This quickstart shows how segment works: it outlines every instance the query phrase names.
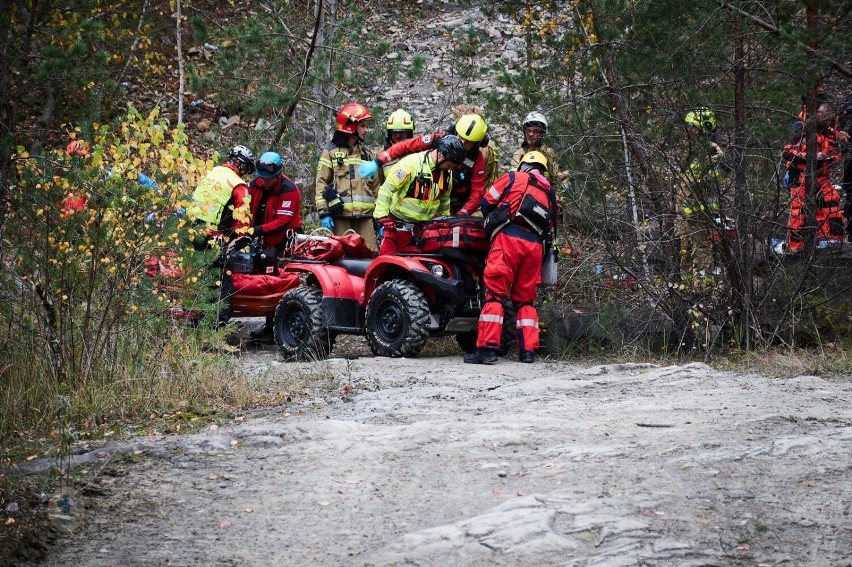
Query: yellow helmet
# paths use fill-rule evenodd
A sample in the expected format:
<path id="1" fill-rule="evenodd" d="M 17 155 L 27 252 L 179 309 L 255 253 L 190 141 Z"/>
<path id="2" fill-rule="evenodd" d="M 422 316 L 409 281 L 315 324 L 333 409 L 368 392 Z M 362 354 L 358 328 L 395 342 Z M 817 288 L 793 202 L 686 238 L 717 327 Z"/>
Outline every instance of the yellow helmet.
<path id="1" fill-rule="evenodd" d="M 709 109 L 705 107 L 701 107 L 687 113 L 684 119 L 685 123 L 691 126 L 694 126 L 707 132 L 715 132 L 716 128 L 716 118 L 714 113 Z"/>
<path id="2" fill-rule="evenodd" d="M 386 126 L 387 131 L 409 131 L 414 132 L 415 126 L 411 115 L 403 109 L 398 109 L 389 115 Z"/>
<path id="3" fill-rule="evenodd" d="M 547 172 L 548 164 L 547 158 L 540 152 L 536 151 L 532 151 L 523 155 L 520 161 L 518 169 L 519 171 L 524 164 L 534 164 L 542 166 L 545 173 Z"/>
<path id="4" fill-rule="evenodd" d="M 487 131 L 487 126 L 484 120 L 480 115 L 474 114 L 468 114 L 460 117 L 455 125 L 455 134 L 464 140 L 477 143 L 482 142 L 485 138 Z"/>

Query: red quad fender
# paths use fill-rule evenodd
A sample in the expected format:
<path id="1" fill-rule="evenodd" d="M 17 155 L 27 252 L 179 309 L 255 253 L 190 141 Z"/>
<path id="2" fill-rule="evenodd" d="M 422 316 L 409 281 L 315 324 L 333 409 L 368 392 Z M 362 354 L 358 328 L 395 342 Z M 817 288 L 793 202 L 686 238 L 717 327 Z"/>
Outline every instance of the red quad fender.
<path id="1" fill-rule="evenodd" d="M 308 262 L 291 262 L 284 265 L 283 271 L 307 274 L 308 283 L 314 284 L 320 287 L 325 298 L 345 299 L 362 301 L 365 282 L 363 278 L 349 273 L 342 267 L 329 264 L 325 262 L 312 263 Z"/>
<path id="2" fill-rule="evenodd" d="M 360 299 L 362 306 L 366 306 L 372 294 L 381 283 L 395 278 L 411 280 L 410 275 L 419 272 L 432 277 L 429 268 L 425 266 L 424 262 L 431 264 L 438 264 L 444 267 L 445 273 L 455 276 L 453 268 L 444 260 L 438 257 L 383 255 L 376 258 L 370 266 L 365 275 L 363 286 L 363 292 Z M 437 295 L 434 289 L 426 285 L 424 290 L 430 303 L 434 303 Z"/>

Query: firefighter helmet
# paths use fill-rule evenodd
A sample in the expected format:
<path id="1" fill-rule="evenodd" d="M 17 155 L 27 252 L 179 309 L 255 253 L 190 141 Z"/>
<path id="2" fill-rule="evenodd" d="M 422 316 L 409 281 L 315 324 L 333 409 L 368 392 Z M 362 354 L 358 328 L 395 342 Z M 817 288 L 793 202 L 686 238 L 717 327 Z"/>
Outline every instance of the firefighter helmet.
<path id="1" fill-rule="evenodd" d="M 336 129 L 347 134 L 355 134 L 357 131 L 357 124 L 372 118 L 370 111 L 365 106 L 358 103 L 348 103 L 341 108 L 337 115 L 336 122 Z"/>
<path id="2" fill-rule="evenodd" d="M 709 109 L 705 107 L 698 108 L 687 113 L 684 119 L 685 123 L 691 126 L 694 126 L 706 132 L 715 132 L 716 128 L 716 118 L 714 113 Z"/>
<path id="3" fill-rule="evenodd" d="M 468 114 L 460 117 L 455 125 L 455 133 L 460 139 L 476 143 L 480 143 L 484 140 L 487 133 L 487 126 L 484 120 L 480 115 L 474 114 Z"/>
<path id="4" fill-rule="evenodd" d="M 246 174 L 253 173 L 255 169 L 255 158 L 253 153 L 246 147 L 242 145 L 235 145 L 230 151 L 228 155 L 228 161 L 237 165 L 241 174 Z"/>
<path id="5" fill-rule="evenodd" d="M 535 165 L 539 165 L 543 168 L 543 172 L 546 173 L 548 168 L 548 163 L 547 159 L 541 152 L 535 151 L 531 151 L 524 154 L 520 161 L 518 169 L 520 170 L 524 164 Z"/>
<path id="6" fill-rule="evenodd" d="M 413 133 L 415 129 L 415 126 L 411 115 L 403 109 L 398 109 L 389 115 L 386 126 L 388 133 L 392 131 L 409 131 Z"/>
<path id="7" fill-rule="evenodd" d="M 283 168 L 283 161 L 280 155 L 274 152 L 264 152 L 257 161 L 256 167 L 258 176 L 264 179 L 270 179 L 275 177 L 280 174 Z"/>
<path id="8" fill-rule="evenodd" d="M 524 119 L 523 128 L 530 126 L 536 126 L 541 128 L 546 135 L 548 125 L 546 117 L 542 113 L 535 111 L 528 113 Z"/>
<path id="9" fill-rule="evenodd" d="M 463 143 L 457 136 L 448 134 L 441 137 L 437 144 L 437 150 L 444 156 L 445 160 L 457 164 L 461 164 L 464 160 L 467 153 Z"/>

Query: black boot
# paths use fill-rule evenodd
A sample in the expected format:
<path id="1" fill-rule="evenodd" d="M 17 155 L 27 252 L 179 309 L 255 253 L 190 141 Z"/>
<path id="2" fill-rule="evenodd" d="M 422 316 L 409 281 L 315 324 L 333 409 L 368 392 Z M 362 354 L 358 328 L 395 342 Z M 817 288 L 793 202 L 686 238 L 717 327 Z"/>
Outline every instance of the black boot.
<path id="1" fill-rule="evenodd" d="M 483 364 L 492 365 L 496 363 L 499 358 L 495 349 L 487 348 L 479 348 L 475 351 L 464 355 L 464 362 L 471 364 Z"/>
<path id="2" fill-rule="evenodd" d="M 535 363 L 535 354 L 530 351 L 527 351 L 519 353 L 519 361 L 522 363 Z"/>

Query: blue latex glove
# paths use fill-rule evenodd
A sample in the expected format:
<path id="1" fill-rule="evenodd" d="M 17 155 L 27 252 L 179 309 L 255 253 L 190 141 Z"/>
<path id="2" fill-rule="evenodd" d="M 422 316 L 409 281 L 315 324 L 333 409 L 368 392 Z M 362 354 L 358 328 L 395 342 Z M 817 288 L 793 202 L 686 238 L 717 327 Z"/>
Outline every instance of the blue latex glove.
<path id="1" fill-rule="evenodd" d="M 364 162 L 359 165 L 358 170 L 358 175 L 362 178 L 370 178 L 374 177 L 377 172 L 379 168 L 379 164 L 374 160 L 372 161 Z"/>
<path id="2" fill-rule="evenodd" d="M 159 188 L 157 184 L 154 180 L 142 173 L 138 173 L 138 182 L 142 185 L 153 189 L 158 191 Z"/>
<path id="3" fill-rule="evenodd" d="M 321 223 L 323 227 L 329 230 L 332 230 L 335 224 L 333 218 L 329 215 L 321 218 Z"/>
<path id="4" fill-rule="evenodd" d="M 378 228 L 377 233 L 377 239 L 380 240 L 383 238 L 384 234 L 384 227 L 382 227 L 381 224 Z"/>

